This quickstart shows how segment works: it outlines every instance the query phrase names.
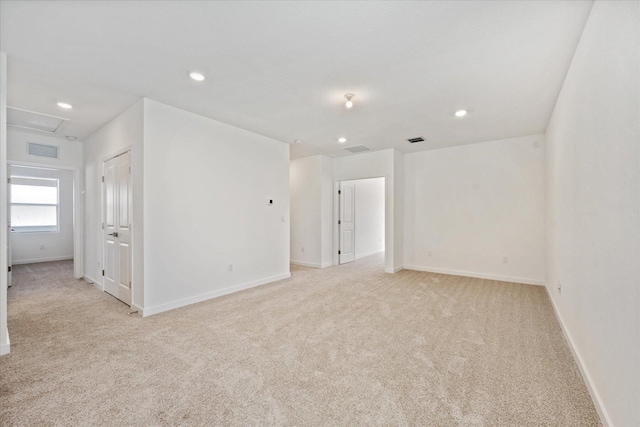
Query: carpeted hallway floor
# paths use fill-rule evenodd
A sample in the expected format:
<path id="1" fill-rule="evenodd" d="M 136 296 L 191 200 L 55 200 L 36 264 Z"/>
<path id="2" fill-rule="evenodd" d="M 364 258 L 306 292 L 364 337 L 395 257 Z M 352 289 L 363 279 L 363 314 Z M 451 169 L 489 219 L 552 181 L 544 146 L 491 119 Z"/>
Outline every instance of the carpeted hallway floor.
<path id="1" fill-rule="evenodd" d="M 16 266 L 13 287 L 9 289 L 9 327 L 12 353 L 0 359 L 0 425 L 88 425 L 343 426 L 582 426 L 601 425 L 543 287 L 410 271 L 384 274 L 380 255 L 346 265 L 320 270 L 292 266 L 293 278 L 150 317 L 128 316 L 126 306 L 81 280 L 73 280 L 70 261 Z"/>

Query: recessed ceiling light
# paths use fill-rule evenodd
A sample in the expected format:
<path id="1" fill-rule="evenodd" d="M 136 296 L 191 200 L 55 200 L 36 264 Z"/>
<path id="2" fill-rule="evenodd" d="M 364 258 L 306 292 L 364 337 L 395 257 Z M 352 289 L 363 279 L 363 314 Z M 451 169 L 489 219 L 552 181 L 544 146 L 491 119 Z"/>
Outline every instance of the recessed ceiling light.
<path id="1" fill-rule="evenodd" d="M 58 102 L 57 105 L 62 108 L 66 109 L 70 109 L 74 107 L 73 106 L 67 103 L 63 102 Z"/>
<path id="2" fill-rule="evenodd" d="M 453 114 L 457 117 L 463 117 L 467 115 L 468 111 L 466 110 L 458 110 Z"/>
<path id="3" fill-rule="evenodd" d="M 297 144 L 302 144 L 303 142 L 303 140 L 298 140 L 300 139 L 294 141 L 296 145 Z"/>
<path id="4" fill-rule="evenodd" d="M 205 80 L 205 76 L 202 74 L 198 72 L 190 72 L 189 77 L 190 75 L 190 78 L 196 81 L 201 81 Z"/>
<path id="5" fill-rule="evenodd" d="M 345 104 L 346 108 L 352 108 L 353 104 L 352 98 L 356 95 L 352 94 L 347 94 L 343 96 L 347 99 L 347 100 Z"/>
<path id="6" fill-rule="evenodd" d="M 348 140 L 344 137 L 340 137 L 338 140 L 338 142 L 343 143 L 344 143 Z"/>
<path id="7" fill-rule="evenodd" d="M 66 136 L 66 139 L 72 141 L 78 140 L 77 139 L 77 137 L 73 136 Z"/>

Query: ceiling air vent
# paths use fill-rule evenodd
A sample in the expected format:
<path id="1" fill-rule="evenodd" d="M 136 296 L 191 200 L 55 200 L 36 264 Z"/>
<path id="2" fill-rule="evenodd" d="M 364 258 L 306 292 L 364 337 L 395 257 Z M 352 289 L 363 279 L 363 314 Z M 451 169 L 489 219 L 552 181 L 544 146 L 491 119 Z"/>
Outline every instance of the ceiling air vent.
<path id="1" fill-rule="evenodd" d="M 417 137 L 408 139 L 406 140 L 411 143 L 416 143 L 425 141 L 423 137 Z"/>
<path id="2" fill-rule="evenodd" d="M 345 147 L 344 149 L 353 153 L 356 153 L 370 151 L 370 148 L 367 147 L 363 145 L 355 145 L 357 146 Z"/>
<path id="3" fill-rule="evenodd" d="M 44 157 L 53 158 L 58 158 L 58 147 L 56 146 L 47 145 L 28 142 L 28 154 L 32 156 Z"/>
<path id="4" fill-rule="evenodd" d="M 69 119 L 43 114 L 11 107 L 7 107 L 7 125 L 15 127 L 52 133 L 62 129 L 65 124 L 69 122 Z"/>

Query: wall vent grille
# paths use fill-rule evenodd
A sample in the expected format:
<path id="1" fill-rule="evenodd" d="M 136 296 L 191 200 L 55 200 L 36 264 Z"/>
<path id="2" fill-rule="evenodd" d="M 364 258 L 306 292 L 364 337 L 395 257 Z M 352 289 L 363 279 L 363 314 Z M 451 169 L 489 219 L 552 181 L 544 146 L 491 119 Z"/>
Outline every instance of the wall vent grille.
<path id="1" fill-rule="evenodd" d="M 421 142 L 425 141 L 423 137 L 417 137 L 413 138 L 407 139 L 408 142 L 413 143 Z"/>
<path id="2" fill-rule="evenodd" d="M 58 159 L 58 147 L 50 145 L 40 144 L 28 142 L 28 154 L 32 156 L 45 157 Z"/>
<path id="3" fill-rule="evenodd" d="M 363 145 L 355 145 L 357 146 L 345 147 L 344 149 L 353 153 L 356 153 L 370 151 L 370 148 L 367 147 Z"/>

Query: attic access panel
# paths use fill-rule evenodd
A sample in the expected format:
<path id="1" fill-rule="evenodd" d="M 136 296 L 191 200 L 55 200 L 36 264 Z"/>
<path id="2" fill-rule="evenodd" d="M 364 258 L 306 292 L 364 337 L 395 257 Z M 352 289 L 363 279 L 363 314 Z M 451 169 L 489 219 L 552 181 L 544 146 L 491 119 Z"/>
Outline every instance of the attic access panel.
<path id="1" fill-rule="evenodd" d="M 7 106 L 7 125 L 20 128 L 50 133 L 54 133 L 62 128 L 67 123 L 71 120 L 68 119 L 44 114 Z"/>

